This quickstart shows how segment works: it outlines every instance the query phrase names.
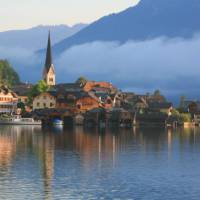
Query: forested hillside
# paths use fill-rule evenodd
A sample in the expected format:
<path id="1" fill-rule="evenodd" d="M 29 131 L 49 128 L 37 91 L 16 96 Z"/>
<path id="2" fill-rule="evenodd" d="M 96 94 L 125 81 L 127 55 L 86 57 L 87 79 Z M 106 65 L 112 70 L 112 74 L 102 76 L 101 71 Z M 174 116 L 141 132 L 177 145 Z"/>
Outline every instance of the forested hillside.
<path id="1" fill-rule="evenodd" d="M 16 84 L 19 84 L 20 83 L 20 79 L 18 74 L 17 73 L 12 67 L 7 60 L 0 60 L 0 84 L 3 84 L 11 87 L 12 86 Z"/>

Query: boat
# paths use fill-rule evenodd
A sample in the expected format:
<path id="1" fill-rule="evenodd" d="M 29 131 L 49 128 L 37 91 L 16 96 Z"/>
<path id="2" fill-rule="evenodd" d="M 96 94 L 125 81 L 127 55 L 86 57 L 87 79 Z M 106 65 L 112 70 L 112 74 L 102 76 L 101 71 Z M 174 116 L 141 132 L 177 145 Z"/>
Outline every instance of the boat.
<path id="1" fill-rule="evenodd" d="M 53 126 L 62 126 L 63 125 L 63 121 L 60 119 L 53 119 L 52 122 Z"/>
<path id="2" fill-rule="evenodd" d="M 0 119 L 0 125 L 42 125 L 42 121 L 38 120 L 34 120 L 33 118 L 23 118 L 19 115 L 13 115 L 13 116 L 6 118 Z"/>

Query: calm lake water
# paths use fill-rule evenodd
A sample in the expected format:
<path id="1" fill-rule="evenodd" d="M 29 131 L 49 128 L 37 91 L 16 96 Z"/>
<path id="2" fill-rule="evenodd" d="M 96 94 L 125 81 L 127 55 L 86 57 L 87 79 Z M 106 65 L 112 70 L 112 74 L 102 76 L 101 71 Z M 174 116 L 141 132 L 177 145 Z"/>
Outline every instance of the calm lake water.
<path id="1" fill-rule="evenodd" d="M 104 131 L 90 130 L 84 130 L 80 127 L 73 130 L 63 130 L 58 128 L 50 129 L 41 129 L 40 127 L 6 126 L 1 126 L 0 131 L 0 199 L 27 200 L 45 199 L 49 200 L 54 199 L 74 199 L 93 200 L 97 199 L 148 200 L 200 200 L 200 129 L 178 129 L 174 131 L 154 128 L 123 130 L 108 130 Z"/>

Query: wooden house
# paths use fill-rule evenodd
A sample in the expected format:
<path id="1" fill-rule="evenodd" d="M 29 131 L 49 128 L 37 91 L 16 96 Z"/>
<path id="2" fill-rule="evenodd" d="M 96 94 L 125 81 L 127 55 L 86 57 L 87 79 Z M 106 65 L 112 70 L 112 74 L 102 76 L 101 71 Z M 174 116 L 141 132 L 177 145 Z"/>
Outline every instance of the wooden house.
<path id="1" fill-rule="evenodd" d="M 89 93 L 83 92 L 61 92 L 57 94 L 57 97 L 56 108 L 63 109 L 72 109 L 77 111 L 78 112 L 85 112 L 92 109 L 100 107 L 99 106 L 99 99 L 95 96 Z"/>

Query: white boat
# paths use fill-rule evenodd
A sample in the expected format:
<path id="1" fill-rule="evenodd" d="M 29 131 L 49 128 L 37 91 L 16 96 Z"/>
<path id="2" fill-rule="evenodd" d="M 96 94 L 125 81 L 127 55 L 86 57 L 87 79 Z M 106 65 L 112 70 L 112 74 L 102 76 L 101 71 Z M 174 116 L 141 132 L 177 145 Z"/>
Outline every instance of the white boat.
<path id="1" fill-rule="evenodd" d="M 2 119 L 0 119 L 0 125 L 42 125 L 42 122 L 39 120 L 37 121 L 32 118 L 22 118 L 22 117 L 18 115 L 14 115 L 8 118 Z"/>

